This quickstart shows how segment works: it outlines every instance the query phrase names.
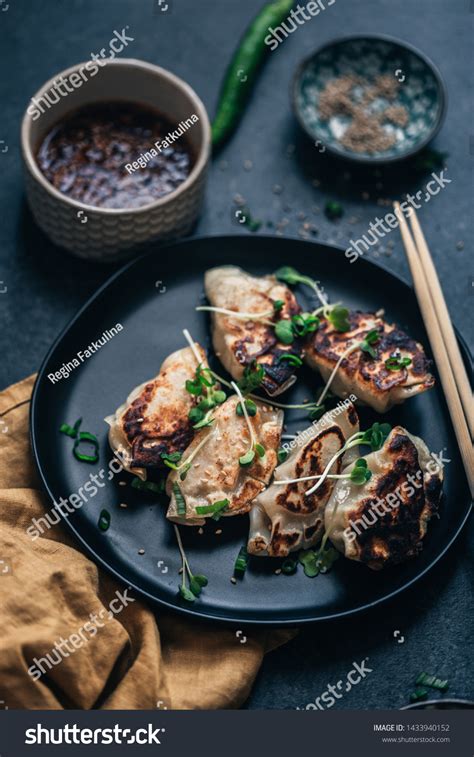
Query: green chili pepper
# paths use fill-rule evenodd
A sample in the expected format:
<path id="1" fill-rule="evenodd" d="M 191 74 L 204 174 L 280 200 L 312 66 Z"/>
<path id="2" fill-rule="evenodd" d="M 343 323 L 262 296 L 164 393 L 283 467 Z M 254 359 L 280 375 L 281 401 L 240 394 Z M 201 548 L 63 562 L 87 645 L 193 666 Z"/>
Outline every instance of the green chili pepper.
<path id="1" fill-rule="evenodd" d="M 247 29 L 230 63 L 222 83 L 216 115 L 212 125 L 212 142 L 214 148 L 220 146 L 231 134 L 237 126 L 256 80 L 257 74 L 270 49 L 265 43 L 265 38 L 269 33 L 269 28 L 280 24 L 289 14 L 295 0 L 274 0 L 264 7 Z"/>

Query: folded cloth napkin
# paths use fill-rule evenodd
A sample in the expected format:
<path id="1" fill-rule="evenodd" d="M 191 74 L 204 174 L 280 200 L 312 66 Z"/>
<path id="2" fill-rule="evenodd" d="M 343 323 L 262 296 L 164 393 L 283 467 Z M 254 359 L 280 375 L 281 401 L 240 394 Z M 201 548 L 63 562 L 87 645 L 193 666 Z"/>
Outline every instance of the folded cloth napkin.
<path id="1" fill-rule="evenodd" d="M 126 588 L 98 567 L 81 551 L 61 522 L 33 541 L 26 533 L 33 517 L 41 517 L 51 504 L 41 489 L 30 450 L 28 422 L 30 399 L 35 377 L 31 376 L 0 393 L 0 595 L 1 617 L 0 652 L 0 698 L 9 709 L 90 709 L 211 709 L 239 707 L 247 698 L 265 653 L 288 641 L 296 632 L 289 630 L 251 630 L 244 645 L 236 637 L 235 631 L 215 625 L 195 622 L 167 612 L 155 613 L 137 597 L 116 615 L 109 613 L 109 603 Z M 100 626 L 91 626 L 91 618 L 107 618 Z M 85 634 L 83 628 L 96 631 Z"/>

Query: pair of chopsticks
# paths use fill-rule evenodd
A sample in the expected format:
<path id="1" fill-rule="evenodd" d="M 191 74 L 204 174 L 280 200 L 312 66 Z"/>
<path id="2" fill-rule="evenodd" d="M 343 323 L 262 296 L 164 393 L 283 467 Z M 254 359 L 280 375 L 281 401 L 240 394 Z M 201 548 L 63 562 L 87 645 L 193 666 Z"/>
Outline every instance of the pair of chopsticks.
<path id="1" fill-rule="evenodd" d="M 472 439 L 474 426 L 473 419 L 473 398 L 468 379 L 449 314 L 434 265 L 429 250 L 414 209 L 412 208 L 409 216 L 413 237 L 398 201 L 394 205 L 412 277 L 416 294 L 450 413 L 472 496 L 474 496 L 474 454 Z"/>

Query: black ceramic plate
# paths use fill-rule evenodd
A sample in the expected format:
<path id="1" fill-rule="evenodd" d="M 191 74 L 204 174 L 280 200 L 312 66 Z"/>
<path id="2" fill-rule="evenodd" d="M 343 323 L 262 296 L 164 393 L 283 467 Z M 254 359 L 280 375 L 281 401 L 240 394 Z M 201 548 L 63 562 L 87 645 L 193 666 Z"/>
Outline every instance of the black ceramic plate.
<path id="1" fill-rule="evenodd" d="M 342 301 L 348 306 L 371 310 L 385 307 L 388 316 L 426 345 L 427 341 L 412 290 L 392 274 L 362 258 L 351 265 L 341 250 L 321 244 L 271 237 L 235 236 L 191 240 L 164 247 L 124 267 L 87 303 L 53 345 L 40 370 L 32 400 L 31 423 L 33 449 L 43 482 L 55 501 L 77 491 L 111 459 L 104 417 L 116 410 L 133 387 L 155 376 L 166 355 L 185 345 L 181 329 L 188 328 L 195 339 L 210 348 L 207 315 L 193 310 L 203 297 L 203 271 L 218 264 L 237 264 L 255 274 L 264 274 L 288 263 L 321 281 L 332 302 Z M 466 481 L 441 389 L 437 388 L 391 411 L 386 419 L 393 424 L 398 423 L 425 439 L 431 450 L 452 460 L 446 466 L 445 499 L 440 520 L 432 522 L 423 552 L 417 559 L 380 573 L 341 558 L 330 573 L 309 580 L 300 569 L 294 576 L 275 575 L 278 562 L 265 558 L 254 558 L 243 580 L 234 585 L 230 580 L 238 550 L 246 541 L 248 517 L 224 518 L 208 526 L 202 536 L 192 527 L 180 528 L 192 571 L 207 574 L 210 583 L 192 606 L 177 597 L 180 560 L 172 526 L 165 520 L 165 503 L 118 483 L 131 478 L 123 473 L 108 481 L 87 503 L 64 520 L 93 559 L 151 600 L 189 615 L 235 623 L 298 624 L 349 615 L 380 603 L 411 585 L 436 563 L 456 537 L 468 515 L 470 503 Z M 58 431 L 63 422 L 72 424 L 82 416 L 82 427 L 100 438 L 100 461 L 95 465 L 78 462 L 72 455 L 72 441 Z M 48 378 L 119 322 L 124 329 L 62 379 L 54 383 Z M 314 396 L 319 379 L 308 370 L 284 401 Z M 111 512 L 111 527 L 104 533 L 96 526 L 103 507 Z M 289 433 L 309 425 L 304 414 L 289 421 Z M 371 410 L 361 409 L 361 427 L 376 419 Z"/>

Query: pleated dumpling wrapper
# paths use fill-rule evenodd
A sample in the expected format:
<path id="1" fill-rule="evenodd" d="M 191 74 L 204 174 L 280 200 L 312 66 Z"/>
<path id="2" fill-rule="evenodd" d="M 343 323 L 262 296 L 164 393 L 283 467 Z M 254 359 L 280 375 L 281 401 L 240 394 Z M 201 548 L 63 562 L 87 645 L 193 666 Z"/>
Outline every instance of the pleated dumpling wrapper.
<path id="1" fill-rule="evenodd" d="M 189 346 L 173 353 L 165 359 L 156 377 L 136 387 L 115 413 L 104 420 L 110 425 L 109 440 L 111 448 L 126 470 L 146 481 L 148 469 L 168 470 L 164 464 L 162 454 L 181 453 L 190 443 L 194 435 L 193 424 L 188 416 L 191 409 L 195 407 L 200 398 L 196 398 L 186 390 L 186 381 L 194 379 L 198 365 L 197 357 Z M 201 358 L 201 367 L 208 368 L 206 356 L 202 347 L 195 343 L 195 351 Z"/>
<path id="2" fill-rule="evenodd" d="M 362 487 L 344 478 L 337 482 L 326 509 L 325 518 L 325 528 L 333 545 L 348 558 L 367 564 L 370 568 L 377 569 L 402 562 L 417 555 L 422 548 L 422 541 L 426 533 L 429 520 L 437 511 L 442 493 L 443 467 L 431 454 L 424 440 L 410 434 L 400 425 L 392 429 L 381 449 L 367 455 L 365 459 L 372 476 Z"/>
<path id="3" fill-rule="evenodd" d="M 267 485 L 277 464 L 277 453 L 280 442 L 284 413 L 260 402 L 255 402 L 257 413 L 249 418 L 254 436 L 253 441 L 245 417 L 236 413 L 241 400 L 233 394 L 223 404 L 216 408 L 212 425 L 199 431 L 182 456 L 180 471 L 170 471 L 167 481 L 167 492 L 171 499 L 167 515 L 170 520 L 187 525 L 202 525 L 217 512 L 224 517 L 247 513 L 253 500 Z M 239 461 L 256 442 L 265 451 L 264 457 L 255 452 L 252 462 L 243 466 Z"/>
<path id="4" fill-rule="evenodd" d="M 353 344 L 356 348 L 370 333 L 375 338 L 366 350 L 356 349 L 346 356 L 339 366 L 330 386 L 331 391 L 342 399 L 354 393 L 362 404 L 367 404 L 379 413 L 384 413 L 394 406 L 434 386 L 435 380 L 429 371 L 431 363 L 426 356 L 422 346 L 395 325 L 387 322 L 377 314 L 349 311 L 349 331 L 339 332 L 331 322 L 323 318 L 318 329 L 309 335 L 305 351 L 305 362 L 320 373 L 324 381 L 328 380 L 339 360 Z"/>
<path id="5" fill-rule="evenodd" d="M 235 312 L 238 317 L 215 311 L 211 313 L 213 346 L 216 354 L 226 369 L 236 381 L 241 379 L 245 369 L 255 362 L 265 370 L 261 386 L 271 397 L 280 394 L 296 381 L 294 361 L 281 357 L 292 355 L 296 356 L 295 360 L 302 355 L 302 340 L 295 338 L 292 344 L 282 344 L 275 335 L 274 325 L 278 321 L 288 319 L 300 313 L 301 309 L 292 291 L 272 275 L 256 277 L 235 266 L 223 266 L 208 270 L 205 275 L 205 293 L 212 307 Z M 252 315 L 264 314 L 264 321 L 240 317 L 246 313 Z"/>
<path id="6" fill-rule="evenodd" d="M 307 549 L 319 542 L 324 528 L 324 509 L 334 486 L 334 479 L 326 478 L 322 485 L 311 495 L 304 494 L 314 485 L 315 480 L 280 485 L 275 482 L 322 474 L 332 457 L 341 450 L 347 440 L 359 430 L 359 420 L 353 405 L 348 401 L 348 406 L 340 408 L 341 412 L 329 411 L 317 422 L 296 436 L 290 445 L 291 450 L 286 460 L 276 468 L 272 484 L 256 498 L 251 508 L 248 552 L 255 555 L 283 557 L 296 550 Z M 350 449 L 335 461 L 330 470 L 330 474 L 338 474 L 344 466 L 352 464 L 357 458 L 356 449 Z"/>

